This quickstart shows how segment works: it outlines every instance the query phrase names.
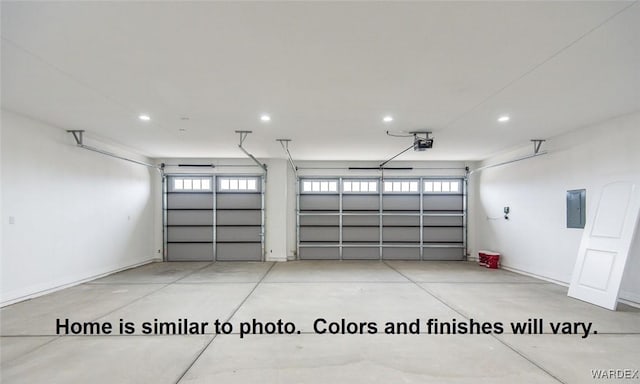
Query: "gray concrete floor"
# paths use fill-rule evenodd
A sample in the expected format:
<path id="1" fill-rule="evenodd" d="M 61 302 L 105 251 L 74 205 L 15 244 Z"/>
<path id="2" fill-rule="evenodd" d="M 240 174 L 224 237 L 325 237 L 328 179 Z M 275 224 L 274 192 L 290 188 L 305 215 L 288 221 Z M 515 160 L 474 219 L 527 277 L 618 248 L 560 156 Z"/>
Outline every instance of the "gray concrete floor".
<path id="1" fill-rule="evenodd" d="M 617 380 L 592 380 L 592 369 L 640 369 L 640 310 L 622 304 L 615 313 L 566 297 L 566 288 L 503 270 L 489 270 L 466 262 L 423 262 L 309 261 L 280 263 L 154 263 L 3 308 L 0 312 L 1 383 L 410 383 L 610 383 Z M 202 335 L 143 335 L 139 327 L 133 335 L 116 335 L 120 319 L 138 324 L 155 320 L 172 321 L 182 318 L 200 322 L 229 321 L 236 329 L 231 335 L 214 334 L 211 327 Z M 514 335 L 507 323 L 541 317 L 546 322 L 592 322 L 597 333 L 583 339 L 580 335 L 556 335 L 546 326 L 544 335 Z M 424 324 L 429 317 L 448 322 L 482 321 L 504 323 L 504 333 L 496 335 L 427 335 Z M 335 335 L 317 334 L 312 326 L 317 317 L 333 321 L 377 322 L 377 334 Z M 108 322 L 114 325 L 116 334 L 95 336 L 57 336 L 55 326 L 57 318 L 80 322 Z M 295 323 L 298 332 L 291 335 L 247 335 L 240 339 L 238 332 L 239 323 L 254 319 L 264 322 L 282 320 Z M 418 319 L 422 322 L 422 334 L 390 335 L 384 333 L 384 322 L 411 322 Z M 640 382 L 638 378 L 619 382 Z"/>

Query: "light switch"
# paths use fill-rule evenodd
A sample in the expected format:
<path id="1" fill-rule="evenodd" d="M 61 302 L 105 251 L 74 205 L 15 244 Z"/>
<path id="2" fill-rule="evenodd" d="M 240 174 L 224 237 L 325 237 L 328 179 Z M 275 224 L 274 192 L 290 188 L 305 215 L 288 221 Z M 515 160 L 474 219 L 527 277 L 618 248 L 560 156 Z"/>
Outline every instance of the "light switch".
<path id="1" fill-rule="evenodd" d="M 15 217 L 13 216 L 9 216 L 9 224 L 15 224 Z"/>

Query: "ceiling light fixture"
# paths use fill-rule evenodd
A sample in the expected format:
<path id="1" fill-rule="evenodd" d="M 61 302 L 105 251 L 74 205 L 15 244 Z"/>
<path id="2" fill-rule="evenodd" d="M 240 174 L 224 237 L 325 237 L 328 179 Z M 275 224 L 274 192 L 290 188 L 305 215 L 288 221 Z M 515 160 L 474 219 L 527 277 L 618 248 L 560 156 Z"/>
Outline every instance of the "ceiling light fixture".
<path id="1" fill-rule="evenodd" d="M 497 121 L 502 123 L 506 122 L 510 120 L 510 117 L 506 115 L 502 115 L 504 116 L 500 116 Z"/>
<path id="2" fill-rule="evenodd" d="M 263 122 L 267 122 L 271 121 L 271 117 L 267 114 L 264 114 L 260 116 L 260 120 Z"/>
<path id="3" fill-rule="evenodd" d="M 142 114 L 138 116 L 139 120 L 144 121 L 149 121 L 151 120 L 150 116 L 145 114 Z"/>
<path id="4" fill-rule="evenodd" d="M 392 116 L 388 115 L 384 117 L 383 120 L 386 123 L 392 122 L 394 120 Z"/>

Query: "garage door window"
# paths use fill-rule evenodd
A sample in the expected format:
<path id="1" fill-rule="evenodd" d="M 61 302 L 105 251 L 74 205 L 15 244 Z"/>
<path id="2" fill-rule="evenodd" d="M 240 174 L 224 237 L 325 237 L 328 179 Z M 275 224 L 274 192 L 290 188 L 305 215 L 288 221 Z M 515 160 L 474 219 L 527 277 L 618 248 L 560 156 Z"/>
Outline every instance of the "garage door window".
<path id="1" fill-rule="evenodd" d="M 461 186 L 459 180 L 430 180 L 424 182 L 424 193 L 461 193 Z"/>
<path id="2" fill-rule="evenodd" d="M 378 189 L 377 181 L 363 180 L 343 180 L 343 192 L 348 193 L 377 193 Z"/>
<path id="3" fill-rule="evenodd" d="M 384 180 L 384 193 L 418 193 L 419 181 L 417 180 L 400 180 L 388 181 Z"/>
<path id="4" fill-rule="evenodd" d="M 258 191 L 258 185 L 257 178 L 219 178 L 219 191 L 223 192 L 227 191 L 232 192 L 254 192 Z"/>
<path id="5" fill-rule="evenodd" d="M 337 193 L 338 180 L 307 180 L 302 182 L 302 193 Z"/>
<path id="6" fill-rule="evenodd" d="M 206 191 L 211 191 L 211 180 L 208 178 L 174 178 L 172 187 L 173 191 L 180 192 Z"/>

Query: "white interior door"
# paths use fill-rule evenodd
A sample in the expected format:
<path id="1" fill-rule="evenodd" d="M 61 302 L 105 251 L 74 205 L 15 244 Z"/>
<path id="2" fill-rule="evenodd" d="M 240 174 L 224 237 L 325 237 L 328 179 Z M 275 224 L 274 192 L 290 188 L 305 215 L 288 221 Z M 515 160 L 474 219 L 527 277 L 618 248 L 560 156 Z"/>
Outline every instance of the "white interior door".
<path id="1" fill-rule="evenodd" d="M 586 224 L 573 273 L 568 295 L 575 298 L 612 310 L 616 309 L 618 294 L 626 262 L 637 224 L 640 207 L 640 184 L 638 176 L 629 179 L 610 182 L 603 186 L 588 215 Z"/>

